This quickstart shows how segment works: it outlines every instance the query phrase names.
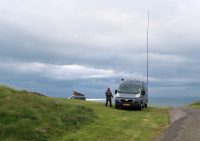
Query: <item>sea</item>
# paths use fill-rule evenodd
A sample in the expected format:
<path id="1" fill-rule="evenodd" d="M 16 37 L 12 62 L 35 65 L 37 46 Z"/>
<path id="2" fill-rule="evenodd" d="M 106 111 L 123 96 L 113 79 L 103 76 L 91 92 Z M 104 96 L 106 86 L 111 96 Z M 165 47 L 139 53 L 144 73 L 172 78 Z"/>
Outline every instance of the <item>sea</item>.
<path id="1" fill-rule="evenodd" d="M 200 101 L 200 97 L 149 97 L 149 99 L 148 106 L 152 106 L 167 107 L 176 107 L 185 106 L 190 104 L 194 102 Z M 105 98 L 89 98 L 85 100 L 89 101 L 100 102 L 105 102 Z M 114 97 L 113 99 L 113 104 L 114 102 Z"/>

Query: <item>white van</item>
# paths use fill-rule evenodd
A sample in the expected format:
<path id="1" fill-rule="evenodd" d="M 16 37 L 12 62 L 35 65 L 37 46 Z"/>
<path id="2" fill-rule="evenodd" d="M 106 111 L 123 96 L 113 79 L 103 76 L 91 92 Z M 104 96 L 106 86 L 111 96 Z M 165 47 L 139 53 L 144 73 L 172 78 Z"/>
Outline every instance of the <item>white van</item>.
<path id="1" fill-rule="evenodd" d="M 147 107 L 148 103 L 148 90 L 146 82 L 139 80 L 125 80 L 127 81 L 122 81 L 117 90 L 115 90 L 115 108 L 117 109 L 125 107 L 130 107 L 135 108 L 135 107 L 141 110 L 142 110 L 143 107 Z"/>

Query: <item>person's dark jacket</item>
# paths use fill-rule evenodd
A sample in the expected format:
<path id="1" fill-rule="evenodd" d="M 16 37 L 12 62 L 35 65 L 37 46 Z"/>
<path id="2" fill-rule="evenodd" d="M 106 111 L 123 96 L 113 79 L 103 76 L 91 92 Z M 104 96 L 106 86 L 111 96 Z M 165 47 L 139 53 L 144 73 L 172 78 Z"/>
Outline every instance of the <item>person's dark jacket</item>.
<path id="1" fill-rule="evenodd" d="M 113 97 L 112 92 L 109 90 L 107 90 L 105 94 L 106 96 L 106 100 L 111 100 L 111 97 Z"/>

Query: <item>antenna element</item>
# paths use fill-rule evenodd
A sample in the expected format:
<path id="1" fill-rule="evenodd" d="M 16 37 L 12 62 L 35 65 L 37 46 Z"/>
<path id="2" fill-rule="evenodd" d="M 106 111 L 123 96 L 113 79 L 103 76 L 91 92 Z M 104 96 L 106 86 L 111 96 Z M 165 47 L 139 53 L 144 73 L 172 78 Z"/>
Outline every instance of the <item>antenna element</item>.
<path id="1" fill-rule="evenodd" d="M 148 85 L 148 64 L 149 58 L 148 60 L 149 56 L 148 54 L 149 50 L 149 9 L 148 11 L 148 16 L 147 29 L 147 87 Z"/>

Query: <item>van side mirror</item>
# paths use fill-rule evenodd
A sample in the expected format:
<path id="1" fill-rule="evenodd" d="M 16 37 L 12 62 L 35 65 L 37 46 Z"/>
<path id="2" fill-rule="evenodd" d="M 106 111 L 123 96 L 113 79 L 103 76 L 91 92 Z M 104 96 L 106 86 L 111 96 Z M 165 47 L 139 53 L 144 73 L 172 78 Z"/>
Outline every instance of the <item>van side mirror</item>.
<path id="1" fill-rule="evenodd" d="M 115 90 L 115 94 L 117 94 L 117 90 Z"/>

